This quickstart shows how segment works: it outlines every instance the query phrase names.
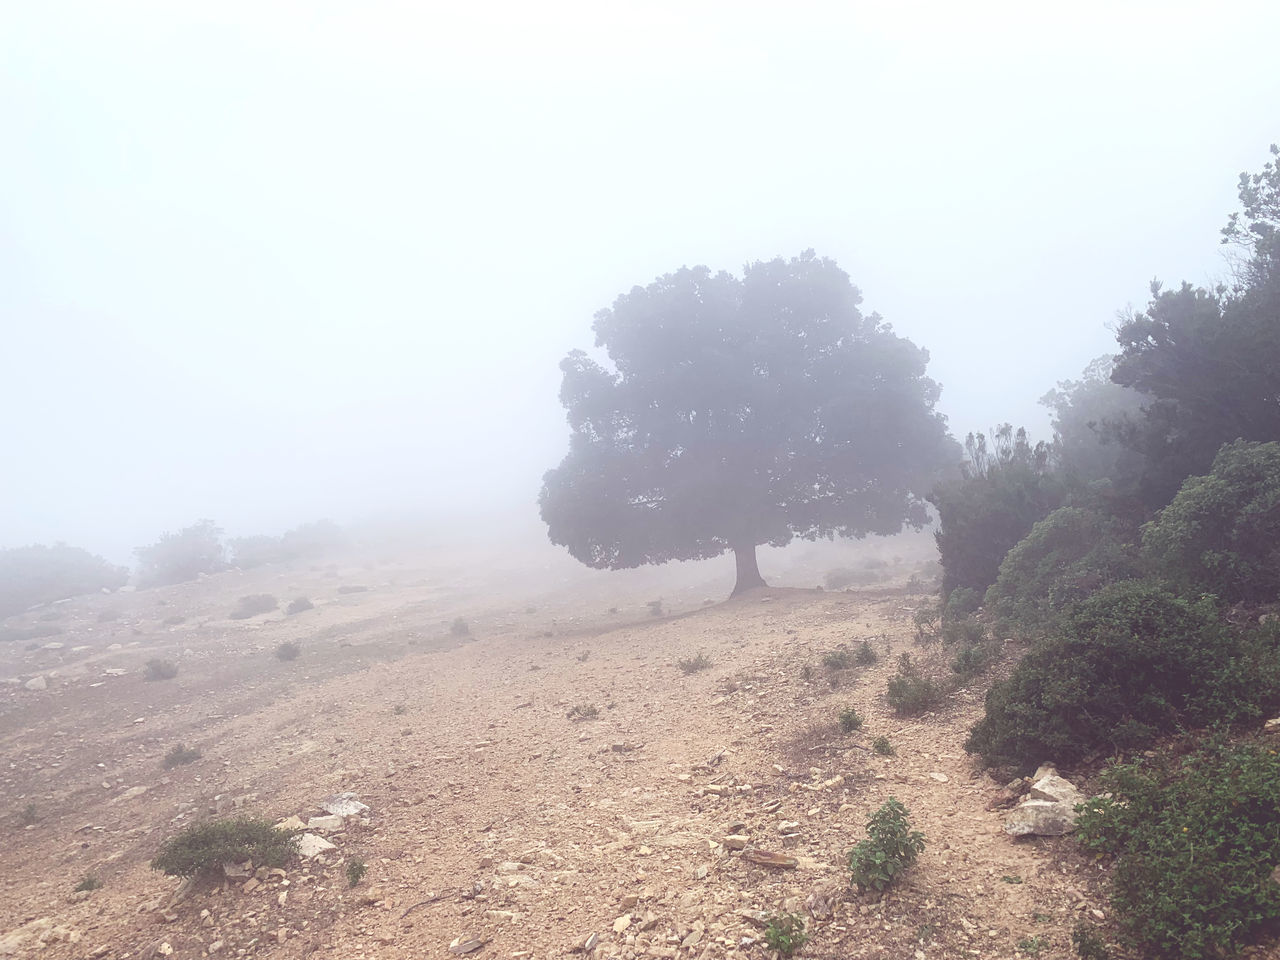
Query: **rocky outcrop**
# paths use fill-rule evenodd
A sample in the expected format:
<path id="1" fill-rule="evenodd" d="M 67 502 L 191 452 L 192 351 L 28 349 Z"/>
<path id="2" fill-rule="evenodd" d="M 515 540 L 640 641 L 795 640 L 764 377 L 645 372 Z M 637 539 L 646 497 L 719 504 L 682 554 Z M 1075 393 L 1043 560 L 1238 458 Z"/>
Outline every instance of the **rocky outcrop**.
<path id="1" fill-rule="evenodd" d="M 1074 830 L 1076 819 L 1075 807 L 1087 798 L 1049 764 L 1038 769 L 1025 800 L 1018 804 L 1005 819 L 1004 831 L 1012 836 L 1061 836 Z"/>

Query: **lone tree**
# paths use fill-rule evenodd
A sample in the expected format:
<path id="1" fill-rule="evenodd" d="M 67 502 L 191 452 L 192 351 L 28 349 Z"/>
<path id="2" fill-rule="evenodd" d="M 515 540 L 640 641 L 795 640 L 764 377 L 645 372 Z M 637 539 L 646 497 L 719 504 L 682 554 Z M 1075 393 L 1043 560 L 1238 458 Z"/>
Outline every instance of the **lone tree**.
<path id="1" fill-rule="evenodd" d="M 648 563 L 709 558 L 733 550 L 738 568 L 734 595 L 764 584 L 755 558 L 757 545 L 783 546 L 793 539 L 897 533 L 907 524 L 918 528 L 928 519 L 923 495 L 946 462 L 959 459 L 942 415 L 934 411 L 940 387 L 925 375 L 928 353 L 893 332 L 878 316 L 859 313 L 860 293 L 836 264 L 807 251 L 795 259 L 750 263 L 739 278 L 701 266 L 679 270 L 622 296 L 595 317 L 596 346 L 606 349 L 608 366 L 575 349 L 560 363 L 564 376 L 561 395 L 572 431 L 568 456 L 545 476 L 539 505 L 551 539 L 591 568 L 625 569 Z"/>

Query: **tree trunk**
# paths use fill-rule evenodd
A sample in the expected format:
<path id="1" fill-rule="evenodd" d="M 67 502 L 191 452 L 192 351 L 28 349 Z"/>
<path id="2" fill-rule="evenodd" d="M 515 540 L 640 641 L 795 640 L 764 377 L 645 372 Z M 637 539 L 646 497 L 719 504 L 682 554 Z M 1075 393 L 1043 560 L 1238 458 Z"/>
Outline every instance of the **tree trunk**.
<path id="1" fill-rule="evenodd" d="M 767 586 L 759 571 L 756 556 L 756 545 L 734 547 L 736 566 L 736 582 L 731 597 L 736 597 L 754 588 Z"/>

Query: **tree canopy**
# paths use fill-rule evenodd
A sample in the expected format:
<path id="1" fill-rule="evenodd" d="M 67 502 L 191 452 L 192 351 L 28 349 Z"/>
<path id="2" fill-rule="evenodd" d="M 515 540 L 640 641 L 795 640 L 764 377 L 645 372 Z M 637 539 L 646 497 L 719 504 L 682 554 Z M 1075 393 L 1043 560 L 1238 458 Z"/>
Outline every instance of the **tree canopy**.
<path id="1" fill-rule="evenodd" d="M 571 428 L 569 453 L 545 478 L 539 505 L 551 539 L 590 567 L 618 569 L 653 563 L 714 557 L 732 549 L 739 560 L 735 593 L 763 583 L 754 559 L 757 545 L 783 546 L 792 539 L 896 533 L 906 524 L 919 527 L 928 519 L 923 495 L 942 466 L 956 455 L 942 416 L 934 410 L 940 387 L 925 375 L 928 352 L 899 336 L 878 315 L 859 312 L 860 294 L 837 264 L 808 250 L 799 257 L 747 264 L 741 278 L 702 267 L 684 268 L 628 292 L 595 316 L 596 347 L 606 350 L 607 365 L 576 349 L 564 359 L 561 396 Z"/>

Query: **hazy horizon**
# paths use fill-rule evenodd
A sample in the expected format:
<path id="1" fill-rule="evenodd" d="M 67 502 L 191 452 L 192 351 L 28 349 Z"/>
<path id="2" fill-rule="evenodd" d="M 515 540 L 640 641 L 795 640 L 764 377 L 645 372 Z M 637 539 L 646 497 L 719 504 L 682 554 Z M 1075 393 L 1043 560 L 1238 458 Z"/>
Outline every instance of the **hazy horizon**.
<path id="1" fill-rule="evenodd" d="M 1004 4 L 866 6 L 834 4 L 475 5 L 232 3 L 213 8 L 56 2 L 12 7 L 0 15 L 0 105 L 11 147 L 0 157 L 5 345 L 0 371 L 7 461 L 0 487 L 0 548 L 61 540 L 125 562 L 132 548 L 208 516 L 233 536 L 277 532 L 325 516 L 342 523 L 400 515 L 448 520 L 535 515 L 539 480 L 567 448 L 557 364 L 569 349 L 592 347 L 591 316 L 627 290 L 687 264 L 739 272 L 745 262 L 813 249 L 843 266 L 873 310 L 933 355 L 930 367 L 955 436 L 1009 421 L 1048 436 L 1041 395 L 1114 346 L 1107 327 L 1119 309 L 1144 305 L 1149 281 L 1211 283 L 1228 275 L 1217 234 L 1236 204 L 1238 173 L 1260 169 L 1280 131 L 1265 128 L 1280 89 L 1269 48 L 1280 10 L 1258 3 L 1079 6 L 1067 14 Z"/>

